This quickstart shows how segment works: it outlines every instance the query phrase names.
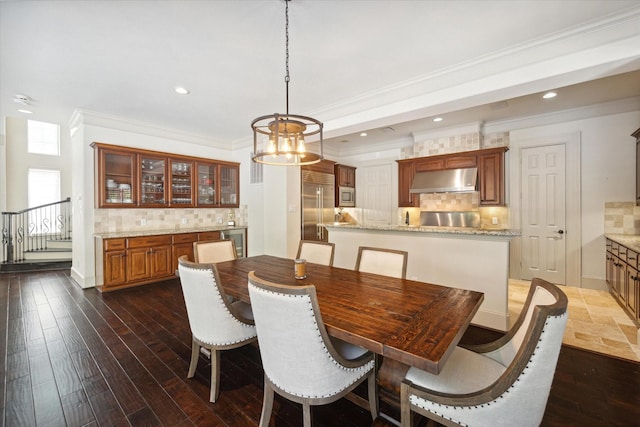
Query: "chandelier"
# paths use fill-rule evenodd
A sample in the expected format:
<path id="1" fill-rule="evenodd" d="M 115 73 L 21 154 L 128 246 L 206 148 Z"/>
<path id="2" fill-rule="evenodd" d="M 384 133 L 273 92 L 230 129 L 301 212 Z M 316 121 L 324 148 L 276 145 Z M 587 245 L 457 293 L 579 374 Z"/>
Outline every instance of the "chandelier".
<path id="1" fill-rule="evenodd" d="M 290 79 L 289 68 L 289 24 L 288 5 L 290 0 L 285 0 L 286 67 L 285 81 L 286 93 L 286 114 L 276 113 L 259 117 L 252 121 L 251 126 L 253 130 L 253 155 L 252 159 L 254 162 L 274 165 L 307 165 L 320 162 L 323 158 L 323 136 L 322 131 L 323 123 L 311 117 L 289 114 L 289 83 Z M 319 133 L 319 140 L 320 154 L 307 152 L 305 138 Z"/>

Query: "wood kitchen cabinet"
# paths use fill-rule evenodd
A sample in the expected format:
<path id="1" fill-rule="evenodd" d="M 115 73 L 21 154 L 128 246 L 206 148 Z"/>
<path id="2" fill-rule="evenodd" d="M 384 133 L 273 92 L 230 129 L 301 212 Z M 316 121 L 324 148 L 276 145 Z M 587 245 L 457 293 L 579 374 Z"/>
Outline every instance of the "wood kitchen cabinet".
<path id="1" fill-rule="evenodd" d="M 95 173 L 94 180 L 96 200 L 98 207 L 109 207 L 118 208 L 135 206 L 137 203 L 137 157 L 135 153 L 105 147 L 99 150 L 95 150 Z"/>
<path id="2" fill-rule="evenodd" d="M 502 206 L 505 204 L 504 165 L 504 152 L 507 150 L 499 149 L 493 149 L 478 155 L 478 186 L 480 194 L 479 200 L 480 206 Z"/>
<path id="3" fill-rule="evenodd" d="M 196 177 L 197 207 L 239 207 L 239 165 L 234 163 L 220 163 L 202 162 L 196 162 Z"/>
<path id="4" fill-rule="evenodd" d="M 159 208 L 163 207 L 178 208 L 192 207 L 225 208 L 238 207 L 240 202 L 239 187 L 239 163 L 230 162 L 115 146 L 94 142 L 92 146 L 95 153 L 95 184 L 96 206 L 100 208 Z"/>
<path id="5" fill-rule="evenodd" d="M 407 160 L 402 160 L 398 161 L 398 203 L 399 207 L 419 207 L 419 194 L 410 194 L 410 188 L 416 172 L 416 162 L 411 159 Z"/>
<path id="6" fill-rule="evenodd" d="M 193 186 L 194 179 L 193 175 L 194 165 L 194 161 L 187 160 L 176 158 L 169 158 L 169 168 L 168 166 L 170 180 L 169 195 L 169 202 L 171 206 L 182 207 L 192 207 L 195 205 L 194 184 Z"/>
<path id="7" fill-rule="evenodd" d="M 606 275 L 606 280 L 611 294 L 625 310 L 636 326 L 640 327 L 640 281 L 638 252 L 610 239 L 606 238 L 606 263 L 605 267 Z"/>
<path id="8" fill-rule="evenodd" d="M 220 240 L 221 236 L 220 231 L 211 231 L 210 232 L 188 233 L 176 234 L 172 236 L 172 267 L 173 271 L 176 271 L 178 267 L 178 260 L 181 256 L 186 255 L 190 261 L 194 261 L 193 243 L 199 241 L 205 241 Z"/>
<path id="9" fill-rule="evenodd" d="M 191 261 L 194 261 L 193 250 L 193 243 L 199 241 L 221 240 L 221 231 L 212 230 L 198 232 L 129 237 L 104 238 L 96 237 L 96 284 L 99 290 L 108 291 L 146 284 L 168 279 L 175 278 L 179 257 L 186 254 Z M 239 253 L 244 254 L 244 248 L 240 247 Z"/>
<path id="10" fill-rule="evenodd" d="M 306 170 L 318 172 L 323 173 L 334 174 L 334 169 L 336 162 L 324 159 L 319 162 L 314 164 L 306 165 L 301 166 L 301 170 Z"/>
<path id="11" fill-rule="evenodd" d="M 410 189 L 415 173 L 447 169 L 478 167 L 479 206 L 505 206 L 504 161 L 504 155 L 508 148 L 503 146 L 498 148 L 488 149 L 442 155 L 408 159 L 398 160 L 398 207 L 419 207 L 420 201 L 419 194 L 410 194 Z"/>
<path id="12" fill-rule="evenodd" d="M 334 168 L 335 177 L 336 183 L 336 187 L 349 187 L 356 188 L 356 168 L 354 167 L 340 164 L 336 164 Z"/>
<path id="13" fill-rule="evenodd" d="M 147 283 L 172 277 L 174 273 L 171 260 L 171 235 L 162 235 L 158 236 L 132 237 L 127 238 L 97 239 L 96 250 L 96 276 L 105 290 L 130 286 L 136 284 Z"/>

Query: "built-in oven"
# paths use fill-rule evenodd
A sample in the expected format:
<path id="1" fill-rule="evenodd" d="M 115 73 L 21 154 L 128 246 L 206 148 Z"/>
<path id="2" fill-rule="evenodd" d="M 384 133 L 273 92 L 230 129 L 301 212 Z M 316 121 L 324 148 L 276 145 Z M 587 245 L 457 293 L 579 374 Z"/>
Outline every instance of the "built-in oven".
<path id="1" fill-rule="evenodd" d="M 337 204 L 338 207 L 355 207 L 355 188 L 351 187 L 338 187 L 338 191 Z"/>

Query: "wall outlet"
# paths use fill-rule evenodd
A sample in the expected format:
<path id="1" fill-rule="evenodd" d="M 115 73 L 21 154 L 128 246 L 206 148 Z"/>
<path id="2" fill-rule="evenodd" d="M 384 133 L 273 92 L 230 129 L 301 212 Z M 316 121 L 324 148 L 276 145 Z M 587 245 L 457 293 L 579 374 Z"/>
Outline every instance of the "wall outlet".
<path id="1" fill-rule="evenodd" d="M 147 224 L 147 220 L 143 218 L 143 219 L 140 220 L 140 224 L 141 226 L 145 226 Z"/>
<path id="2" fill-rule="evenodd" d="M 217 224 L 221 224 L 219 225 L 223 224 L 223 219 L 221 218 L 217 218 Z"/>
<path id="3" fill-rule="evenodd" d="M 181 224 L 187 224 L 187 218 L 182 218 L 181 220 Z"/>
<path id="4" fill-rule="evenodd" d="M 493 225 L 497 225 L 498 223 L 498 218 L 496 217 L 492 217 L 492 219 L 491 220 Z"/>

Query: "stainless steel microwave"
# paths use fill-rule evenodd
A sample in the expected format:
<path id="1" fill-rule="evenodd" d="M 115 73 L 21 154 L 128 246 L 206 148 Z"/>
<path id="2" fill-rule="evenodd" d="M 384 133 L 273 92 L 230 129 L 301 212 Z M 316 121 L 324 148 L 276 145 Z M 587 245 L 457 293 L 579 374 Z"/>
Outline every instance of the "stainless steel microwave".
<path id="1" fill-rule="evenodd" d="M 338 207 L 355 207 L 355 188 L 351 187 L 338 187 Z"/>

